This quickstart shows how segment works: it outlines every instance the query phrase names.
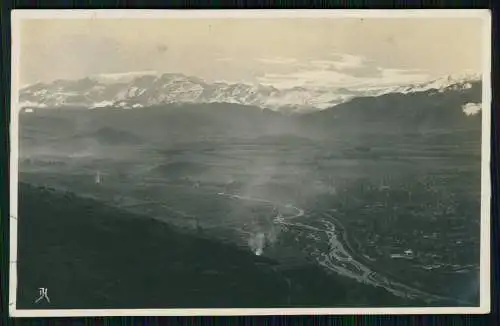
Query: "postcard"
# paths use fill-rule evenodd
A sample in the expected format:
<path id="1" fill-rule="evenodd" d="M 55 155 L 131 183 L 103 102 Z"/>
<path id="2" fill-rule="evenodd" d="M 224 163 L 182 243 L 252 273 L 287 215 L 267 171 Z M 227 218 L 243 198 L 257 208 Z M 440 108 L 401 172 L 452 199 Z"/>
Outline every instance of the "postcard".
<path id="1" fill-rule="evenodd" d="M 489 313 L 490 309 L 490 195 L 491 17 L 487 10 L 16 10 L 12 11 L 12 83 L 10 175 L 10 315 L 17 317 L 69 316 L 212 315 L 405 314 Z"/>

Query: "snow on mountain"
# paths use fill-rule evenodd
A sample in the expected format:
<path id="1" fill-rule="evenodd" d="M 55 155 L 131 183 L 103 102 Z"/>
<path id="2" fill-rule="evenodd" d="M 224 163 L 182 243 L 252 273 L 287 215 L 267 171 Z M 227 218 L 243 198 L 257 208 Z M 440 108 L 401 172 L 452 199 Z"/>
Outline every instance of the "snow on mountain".
<path id="1" fill-rule="evenodd" d="M 472 83 L 476 83 L 481 81 L 481 75 L 473 73 L 462 73 L 460 74 L 450 75 L 421 82 L 382 89 L 374 92 L 378 95 L 389 93 L 401 93 L 405 94 L 410 93 L 434 90 L 441 93 L 448 90 L 463 90 L 472 88 Z"/>
<path id="2" fill-rule="evenodd" d="M 87 107 L 91 109 L 109 107 L 134 108 L 173 103 L 213 103 L 222 102 L 257 106 L 274 110 L 282 110 L 298 112 L 325 109 L 361 96 L 378 96 L 389 93 L 406 93 L 433 91 L 440 92 L 451 90 L 461 90 L 471 88 L 472 84 L 480 81 L 480 76 L 476 74 L 463 74 L 447 76 L 440 78 L 415 82 L 407 82 L 396 86 L 382 83 L 377 85 L 376 80 L 368 80 L 364 83 L 347 87 L 317 87 L 307 86 L 284 88 L 277 88 L 271 85 L 221 82 L 208 82 L 199 78 L 180 74 L 168 73 L 160 74 L 152 71 L 98 75 L 78 80 L 59 80 L 49 83 L 39 83 L 27 86 L 20 91 L 20 106 L 33 108 L 70 106 Z"/>

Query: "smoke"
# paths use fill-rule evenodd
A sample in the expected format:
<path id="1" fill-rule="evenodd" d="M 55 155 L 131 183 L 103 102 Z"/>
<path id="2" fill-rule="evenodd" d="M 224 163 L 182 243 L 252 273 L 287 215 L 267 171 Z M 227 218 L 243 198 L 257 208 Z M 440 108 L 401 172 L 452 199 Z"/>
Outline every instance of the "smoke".
<path id="1" fill-rule="evenodd" d="M 276 243 L 281 229 L 277 227 L 276 223 L 280 215 L 276 216 L 270 215 L 272 216 L 266 216 L 264 223 L 258 223 L 251 232 L 248 241 L 248 245 L 251 250 L 258 256 L 263 254 L 265 248 L 271 246 Z M 274 209 L 272 213 L 275 213 Z M 255 216 L 254 219 L 258 219 Z"/>
<path id="2" fill-rule="evenodd" d="M 317 196 L 334 196 L 336 190 L 333 184 L 333 180 L 324 181 L 315 168 L 319 154 L 316 147 L 295 143 L 299 137 L 290 137 L 290 134 L 300 134 L 300 130 L 287 130 L 287 134 L 283 136 L 274 136 L 269 138 L 269 142 L 258 143 L 258 147 L 252 147 L 248 150 L 240 147 L 233 147 L 224 153 L 227 157 L 238 158 L 238 171 L 227 171 L 225 178 L 238 182 L 237 186 L 226 188 L 226 193 L 239 196 L 229 202 L 228 223 L 241 226 L 247 235 L 242 241 L 256 255 L 262 255 L 278 242 L 283 235 L 284 230 L 281 223 L 289 217 L 294 216 L 296 212 L 284 204 L 302 207 Z M 264 130 L 263 134 L 268 134 L 268 130 Z M 328 150 L 333 151 L 331 145 Z"/>
<path id="3" fill-rule="evenodd" d="M 249 240 L 248 244 L 252 251 L 258 256 L 259 256 L 263 253 L 266 243 L 266 237 L 265 233 L 261 232 L 257 232 L 259 233 L 254 234 Z"/>

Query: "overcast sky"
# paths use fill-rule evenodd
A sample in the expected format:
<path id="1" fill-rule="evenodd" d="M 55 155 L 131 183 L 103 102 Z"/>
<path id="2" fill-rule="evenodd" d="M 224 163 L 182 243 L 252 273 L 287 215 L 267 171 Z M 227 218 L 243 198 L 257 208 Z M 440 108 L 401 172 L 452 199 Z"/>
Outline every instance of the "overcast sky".
<path id="1" fill-rule="evenodd" d="M 256 82 L 293 86 L 293 81 L 298 79 L 314 81 L 320 79 L 350 82 L 365 78 L 377 78 L 384 76 L 398 79 L 417 78 L 427 75 L 440 75 L 470 71 L 481 72 L 482 22 L 479 18 L 409 18 L 403 19 L 359 18 L 217 19 L 171 19 L 137 19 L 82 19 L 22 20 L 21 28 L 20 84 L 66 78 L 74 79 L 96 74 L 140 71 L 177 72 L 213 80 Z"/>

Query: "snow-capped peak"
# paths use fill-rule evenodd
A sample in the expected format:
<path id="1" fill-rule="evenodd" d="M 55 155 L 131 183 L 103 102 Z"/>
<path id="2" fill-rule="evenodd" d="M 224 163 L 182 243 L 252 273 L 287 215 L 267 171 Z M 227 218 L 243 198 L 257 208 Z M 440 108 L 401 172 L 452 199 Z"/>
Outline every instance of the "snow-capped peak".
<path id="1" fill-rule="evenodd" d="M 464 89 L 468 89 L 472 87 L 472 83 L 475 83 L 481 81 L 481 75 L 476 73 L 466 73 L 451 74 L 439 77 L 429 77 L 425 79 L 400 85 L 388 87 L 378 87 L 376 86 L 364 89 L 372 95 L 377 96 L 389 93 L 400 93 L 404 94 L 422 92 L 433 90 L 439 92 L 443 92 L 449 89 L 453 89 L 457 90 Z"/>
<path id="2" fill-rule="evenodd" d="M 461 73 L 459 74 L 455 74 L 449 75 L 431 80 L 427 83 L 423 83 L 422 86 L 429 88 L 440 89 L 444 89 L 454 85 L 466 85 L 472 82 L 481 81 L 481 75 L 476 73 Z"/>
<path id="3" fill-rule="evenodd" d="M 277 110 L 283 109 L 287 111 L 305 111 L 326 109 L 356 97 L 369 96 L 377 96 L 389 93 L 408 93 L 432 91 L 441 92 L 449 90 L 465 90 L 471 88 L 475 82 L 480 81 L 480 75 L 468 73 L 452 75 L 413 82 L 401 83 L 397 85 L 377 84 L 376 80 L 367 79 L 366 83 L 357 85 L 353 84 L 347 87 L 318 87 L 307 85 L 301 87 L 279 88 L 267 84 L 247 83 L 211 82 L 198 78 L 176 73 L 159 73 L 154 70 L 113 74 L 101 74 L 78 80 L 60 80 L 50 83 L 33 85 L 20 91 L 20 102 L 32 107 L 86 106 L 90 108 L 112 107 L 133 108 L 172 103 L 206 103 L 223 102 L 257 106 Z"/>

